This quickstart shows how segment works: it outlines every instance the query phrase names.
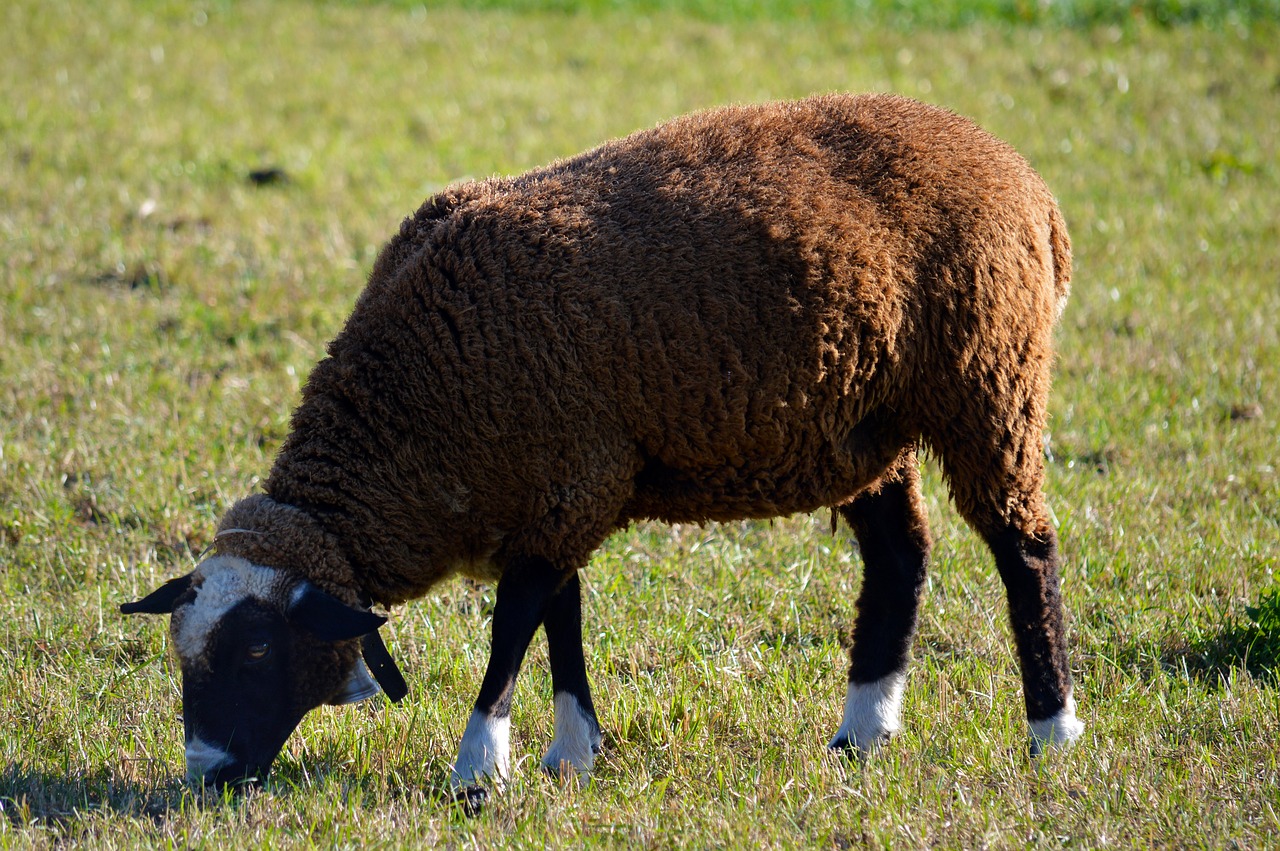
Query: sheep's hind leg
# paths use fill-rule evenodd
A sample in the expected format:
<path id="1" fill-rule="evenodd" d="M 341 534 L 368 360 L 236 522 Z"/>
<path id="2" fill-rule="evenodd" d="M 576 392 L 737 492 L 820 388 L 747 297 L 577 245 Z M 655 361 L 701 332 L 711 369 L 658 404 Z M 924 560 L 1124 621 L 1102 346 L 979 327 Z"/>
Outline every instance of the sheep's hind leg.
<path id="1" fill-rule="evenodd" d="M 461 740 L 451 779 L 452 786 L 458 790 L 465 806 L 476 807 L 483 799 L 483 792 L 471 785 L 487 777 L 500 784 L 507 778 L 509 769 L 510 704 L 517 676 L 526 651 L 552 600 L 565 582 L 566 573 L 543 558 L 518 559 L 508 566 L 498 584 L 492 624 L 492 644 L 487 668 L 475 706 Z"/>
<path id="2" fill-rule="evenodd" d="M 946 473 L 957 508 L 971 526 L 982 535 L 992 553 L 1006 592 L 1012 628 L 1020 662 L 1032 755 L 1038 755 L 1048 746 L 1067 746 L 1083 733 L 1083 724 L 1076 718 L 1059 581 L 1060 560 L 1056 538 L 1043 497 L 1044 463 L 1042 440 L 1048 382 L 1048 359 L 1026 361 L 1006 376 L 990 376 L 960 396 L 965 402 L 931 438 Z M 995 395 L 994 388 L 1004 388 L 1004 396 Z M 1006 362 L 1018 363 L 1012 355 Z"/>
<path id="3" fill-rule="evenodd" d="M 871 752 L 898 730 L 901 700 L 920 597 L 926 575 L 930 540 L 919 488 L 919 475 L 914 452 L 909 450 L 882 481 L 839 510 L 856 535 L 864 565 L 864 580 L 858 603 L 843 721 L 829 748 L 865 754 Z"/>
<path id="4" fill-rule="evenodd" d="M 576 572 L 564 585 L 550 603 L 543 624 L 547 637 L 554 696 L 554 740 L 542 762 L 543 769 L 552 775 L 563 777 L 572 774 L 584 781 L 588 777 L 601 744 L 601 732 L 589 689 L 582 643 L 580 585 Z"/>
<path id="5" fill-rule="evenodd" d="M 1025 701 L 1030 731 L 1030 748 L 1032 755 L 1038 755 L 1047 747 L 1069 745 L 1083 733 L 1083 724 L 1077 719 L 1068 664 L 1062 602 L 1059 591 L 1057 542 L 1055 532 L 1047 525 L 1031 535 L 1012 527 L 985 536 L 1006 589 L 1012 624 L 1021 665 Z"/>

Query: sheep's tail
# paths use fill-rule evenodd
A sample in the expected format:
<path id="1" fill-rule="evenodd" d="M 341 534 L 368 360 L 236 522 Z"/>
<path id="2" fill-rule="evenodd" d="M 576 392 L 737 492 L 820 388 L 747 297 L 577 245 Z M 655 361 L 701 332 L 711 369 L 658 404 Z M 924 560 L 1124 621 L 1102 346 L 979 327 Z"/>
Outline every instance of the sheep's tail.
<path id="1" fill-rule="evenodd" d="M 1057 206 L 1053 205 L 1050 210 L 1049 235 L 1053 266 L 1054 282 L 1054 290 L 1056 299 L 1055 322 L 1060 318 L 1065 308 L 1070 291 L 1070 284 L 1072 272 L 1071 245 L 1065 222 Z"/>

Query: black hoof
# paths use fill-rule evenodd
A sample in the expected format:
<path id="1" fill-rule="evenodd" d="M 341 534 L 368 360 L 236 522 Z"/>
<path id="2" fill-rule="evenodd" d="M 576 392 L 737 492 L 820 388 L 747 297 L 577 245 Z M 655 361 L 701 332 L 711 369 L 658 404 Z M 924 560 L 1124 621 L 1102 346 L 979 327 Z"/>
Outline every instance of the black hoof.
<path id="1" fill-rule="evenodd" d="M 489 796 L 487 790 L 477 784 L 456 789 L 454 793 L 454 801 L 459 805 L 466 816 L 472 818 L 480 816 Z"/>
<path id="2" fill-rule="evenodd" d="M 882 734 L 874 739 L 869 746 L 860 746 L 854 743 L 847 737 L 841 737 L 832 741 L 827 747 L 830 752 L 839 754 L 853 760 L 861 761 L 866 759 L 889 742 L 892 737 L 888 734 Z"/>

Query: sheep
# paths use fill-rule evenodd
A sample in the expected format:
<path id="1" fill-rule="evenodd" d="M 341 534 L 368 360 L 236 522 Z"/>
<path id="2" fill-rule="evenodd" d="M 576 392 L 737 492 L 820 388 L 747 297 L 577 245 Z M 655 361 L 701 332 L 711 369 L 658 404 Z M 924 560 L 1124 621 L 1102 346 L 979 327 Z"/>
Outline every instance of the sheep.
<path id="1" fill-rule="evenodd" d="M 450 776 L 459 791 L 509 776 L 509 707 L 521 661 L 539 625 L 546 632 L 554 696 L 554 738 L 543 763 L 548 772 L 588 777 L 602 739 L 583 658 L 579 572 L 608 535 L 639 519 L 700 523 L 783 516 L 831 507 L 851 528 L 864 563 L 842 721 L 828 747 L 868 755 L 895 733 L 931 544 L 921 493 L 917 451 L 937 457 L 959 514 L 986 540 L 1007 593 L 1033 753 L 1079 738 L 1059 586 L 1057 540 L 1043 497 L 1043 435 L 1053 356 L 1052 333 L 1070 288 L 1070 244 L 1062 217 L 1044 182 L 1013 149 L 951 112 L 891 95 L 828 95 L 691 114 L 522 175 L 455 185 L 425 202 L 381 251 L 349 318 L 310 376 L 262 492 L 233 505 L 218 527 L 215 554 L 122 612 L 171 613 L 171 639 L 182 668 L 187 767 L 192 778 L 217 785 L 263 776 L 304 713 L 319 705 L 364 699 L 382 688 L 395 700 L 408 690 L 376 633 L 385 618 L 369 610 L 415 599 L 455 572 L 496 583 L 491 655 Z"/>

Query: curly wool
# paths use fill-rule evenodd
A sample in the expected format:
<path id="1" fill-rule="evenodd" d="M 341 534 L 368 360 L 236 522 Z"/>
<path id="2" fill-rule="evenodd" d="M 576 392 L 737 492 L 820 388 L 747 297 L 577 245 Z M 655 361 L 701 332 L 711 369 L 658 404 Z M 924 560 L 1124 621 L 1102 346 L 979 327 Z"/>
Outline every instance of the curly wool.
<path id="1" fill-rule="evenodd" d="M 351 606 L 359 603 L 358 586 L 349 563 L 334 539 L 311 516 L 295 507 L 279 503 L 259 493 L 239 501 L 224 516 L 214 536 L 218 554 L 237 556 L 255 565 L 270 567 L 305 576 L 322 589 Z"/>
<path id="2" fill-rule="evenodd" d="M 427 201 L 382 251 L 350 318 L 313 372 L 261 498 L 236 506 L 223 524 L 266 532 L 264 540 L 238 535 L 218 548 L 303 571 L 332 592 L 347 587 L 388 605 L 420 595 L 449 572 L 470 568 L 493 577 L 512 556 L 542 556 L 569 570 L 582 566 L 607 535 L 637 518 L 701 521 L 777 516 L 847 503 L 924 443 L 937 450 L 960 511 L 981 531 L 1045 529 L 1039 453 L 1052 356 L 1051 334 L 1070 280 L 1070 246 L 1052 195 L 1013 149 L 949 112 L 898 97 L 833 95 L 788 103 L 733 107 L 687 116 L 521 176 L 458 185 Z"/>

